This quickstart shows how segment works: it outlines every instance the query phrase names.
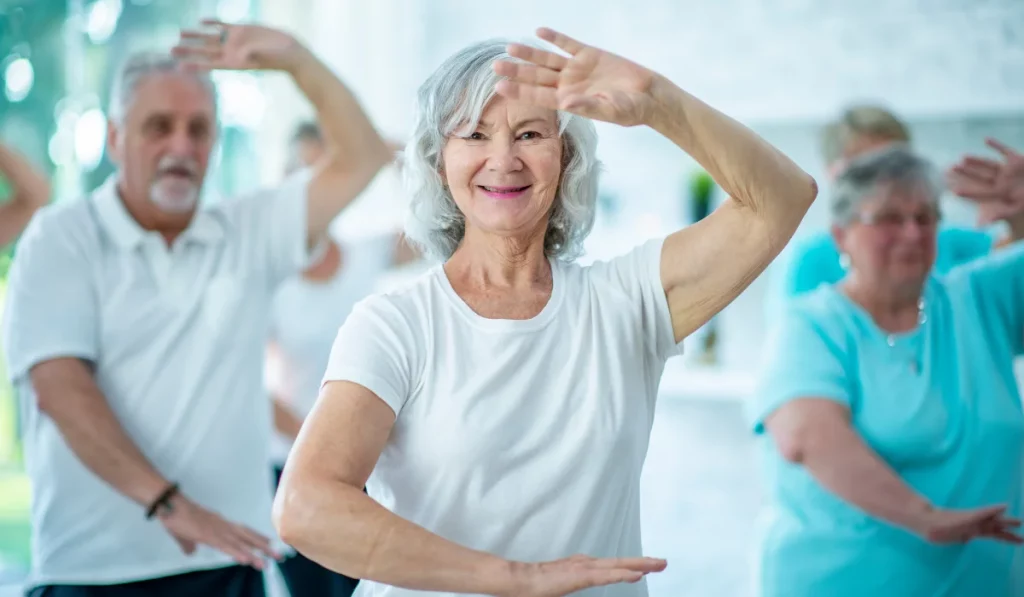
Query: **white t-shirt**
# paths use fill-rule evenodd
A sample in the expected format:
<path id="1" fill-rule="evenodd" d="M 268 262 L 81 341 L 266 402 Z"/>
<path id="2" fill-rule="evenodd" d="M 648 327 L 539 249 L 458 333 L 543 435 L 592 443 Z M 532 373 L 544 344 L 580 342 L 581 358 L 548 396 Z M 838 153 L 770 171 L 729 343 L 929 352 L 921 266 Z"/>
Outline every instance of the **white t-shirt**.
<path id="1" fill-rule="evenodd" d="M 393 261 L 396 244 L 395 235 L 387 234 L 351 242 L 338 242 L 342 255 L 341 269 L 328 281 L 312 281 L 297 275 L 281 285 L 274 300 L 270 336 L 275 346 L 277 359 L 271 381 L 272 389 L 297 416 L 305 417 L 314 405 L 337 331 L 356 303 L 373 292 L 376 282 Z M 291 439 L 275 431 L 271 452 L 274 465 L 283 466 L 291 447 Z"/>
<path id="2" fill-rule="evenodd" d="M 661 240 L 654 240 L 616 259 L 587 267 L 552 261 L 553 293 L 540 314 L 529 320 L 488 320 L 474 313 L 454 291 L 440 265 L 404 289 L 369 298 L 357 305 L 337 335 L 324 381 L 348 380 L 370 389 L 397 413 L 394 428 L 367 485 L 370 495 L 396 514 L 461 545 L 520 561 L 547 561 L 580 553 L 598 557 L 641 556 L 639 481 L 648 446 L 659 382 L 666 360 L 678 351 L 660 275 Z M 647 595 L 645 583 L 616 585 L 579 594 L 589 597 L 635 597 Z M 410 597 L 421 593 L 363 582 L 356 593 L 361 596 Z"/>
<path id="3" fill-rule="evenodd" d="M 143 509 L 88 470 L 71 450 L 53 421 L 38 409 L 28 371 L 36 364 L 59 357 L 77 357 L 95 363 L 95 380 L 123 428 L 154 467 L 198 504 L 271 537 L 272 481 L 268 450 L 271 428 L 270 403 L 262 383 L 263 358 L 272 294 L 280 282 L 302 268 L 306 260 L 306 174 L 300 174 L 278 189 L 200 211 L 170 250 L 159 233 L 144 231 L 124 208 L 112 179 L 83 200 L 47 206 L 33 219 L 18 247 L 9 280 L 3 334 L 8 374 L 18 393 L 23 421 L 26 464 L 32 487 L 32 585 L 122 583 L 232 564 L 231 558 L 205 546 L 186 557 L 158 520 L 145 520 Z"/>

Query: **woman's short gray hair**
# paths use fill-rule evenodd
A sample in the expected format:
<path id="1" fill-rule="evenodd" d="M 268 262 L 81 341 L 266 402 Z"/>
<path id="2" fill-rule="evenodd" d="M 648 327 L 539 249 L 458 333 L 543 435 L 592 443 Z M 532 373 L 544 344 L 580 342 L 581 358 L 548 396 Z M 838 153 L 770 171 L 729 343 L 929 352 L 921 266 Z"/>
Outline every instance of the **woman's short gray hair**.
<path id="1" fill-rule="evenodd" d="M 927 160 L 913 153 L 906 144 L 894 144 L 881 149 L 865 154 L 851 161 L 837 178 L 832 192 L 831 213 L 833 223 L 840 226 L 846 226 L 856 218 L 863 203 L 882 190 L 895 187 L 901 189 L 924 189 L 936 209 L 944 187 L 935 167 Z"/>
<path id="2" fill-rule="evenodd" d="M 502 77 L 494 73 L 492 65 L 499 60 L 513 60 L 506 51 L 509 41 L 490 40 L 467 47 L 445 61 L 419 89 L 417 119 L 412 137 L 406 148 L 402 169 L 412 198 L 405 228 L 407 237 L 429 255 L 444 260 L 453 254 L 465 234 L 465 218 L 456 205 L 442 175 L 442 151 L 449 136 L 464 127 L 476 127 L 487 104 L 495 95 L 495 86 Z M 559 134 L 563 140 L 561 177 L 545 237 L 545 254 L 570 261 L 582 253 L 582 244 L 594 224 L 600 163 L 596 157 L 597 131 L 591 120 L 558 111 Z"/>
<path id="3" fill-rule="evenodd" d="M 167 53 L 145 51 L 132 54 L 122 63 L 115 76 L 109 99 L 108 116 L 115 123 L 122 124 L 129 108 L 134 100 L 135 92 L 143 80 L 152 75 L 167 73 L 178 73 L 195 78 L 209 94 L 216 114 L 216 89 L 208 72 L 182 69 L 182 61 Z"/>

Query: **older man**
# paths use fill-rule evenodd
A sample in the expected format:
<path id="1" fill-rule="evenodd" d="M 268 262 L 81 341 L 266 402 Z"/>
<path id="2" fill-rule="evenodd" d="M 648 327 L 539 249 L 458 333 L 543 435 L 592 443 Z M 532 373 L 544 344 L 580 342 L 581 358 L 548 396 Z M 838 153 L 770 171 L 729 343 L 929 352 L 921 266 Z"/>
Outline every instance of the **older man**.
<path id="1" fill-rule="evenodd" d="M 359 194 L 390 159 L 389 151 L 348 90 L 324 65 L 290 36 L 260 27 L 213 24 L 218 33 L 185 33 L 175 56 L 148 54 L 130 57 L 117 77 L 110 105 L 109 151 L 119 171 L 84 200 L 52 206 L 41 211 L 24 235 L 11 276 L 4 331 L 9 373 L 24 407 L 27 468 L 33 484 L 33 559 L 30 595 L 51 597 L 160 595 L 263 596 L 263 558 L 275 556 L 270 546 L 272 483 L 267 466 L 272 414 L 262 384 L 263 349 L 272 296 L 279 282 L 301 270 L 333 218 Z M 296 173 L 279 188 L 202 210 L 196 206 L 217 132 L 215 95 L 206 68 L 274 69 L 288 73 L 317 111 L 328 150 L 315 171 Z"/>

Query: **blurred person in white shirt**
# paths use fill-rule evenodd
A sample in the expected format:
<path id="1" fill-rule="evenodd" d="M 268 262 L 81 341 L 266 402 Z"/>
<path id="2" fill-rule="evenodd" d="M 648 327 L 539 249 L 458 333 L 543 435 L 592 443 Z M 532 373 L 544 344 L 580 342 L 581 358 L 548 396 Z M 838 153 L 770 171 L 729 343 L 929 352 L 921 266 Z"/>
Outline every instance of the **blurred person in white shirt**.
<path id="1" fill-rule="evenodd" d="M 85 199 L 44 207 L 28 226 L 11 271 L 3 331 L 8 373 L 22 404 L 26 466 L 32 485 L 32 566 L 28 589 L 32 597 L 178 596 L 262 597 L 264 558 L 276 558 L 271 521 L 272 482 L 266 465 L 272 424 L 261 373 L 272 298 L 279 283 L 303 269 L 338 213 L 352 202 L 390 159 L 390 152 L 348 89 L 308 50 L 288 34 L 260 27 L 206 22 L 212 31 L 186 31 L 172 54 L 148 53 L 130 56 L 117 75 L 111 97 L 108 147 L 118 171 Z M 325 155 L 314 170 L 295 173 L 279 187 L 203 209 L 197 205 L 217 133 L 216 94 L 207 70 L 215 68 L 287 72 L 316 110 L 324 131 Z"/>

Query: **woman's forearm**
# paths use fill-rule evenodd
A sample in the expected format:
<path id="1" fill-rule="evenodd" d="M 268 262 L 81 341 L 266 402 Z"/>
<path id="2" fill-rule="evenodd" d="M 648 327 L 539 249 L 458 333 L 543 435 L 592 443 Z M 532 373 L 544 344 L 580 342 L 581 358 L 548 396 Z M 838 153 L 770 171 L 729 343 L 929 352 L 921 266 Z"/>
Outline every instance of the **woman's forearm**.
<path id="1" fill-rule="evenodd" d="M 816 184 L 812 178 L 785 155 L 745 126 L 701 101 L 664 78 L 656 75 L 650 89 L 655 105 L 648 124 L 694 158 L 733 199 L 769 220 L 795 229 L 818 193 Z"/>
<path id="2" fill-rule="evenodd" d="M 364 162 L 370 164 L 375 169 L 391 161 L 393 154 L 377 131 L 354 95 L 342 81 L 319 59 L 309 51 L 304 51 L 290 73 L 297 86 L 314 107 L 327 151 L 340 167 L 354 170 L 361 168 Z"/>
<path id="3" fill-rule="evenodd" d="M 380 505 L 357 488 L 336 480 L 322 479 L 290 479 L 287 469 L 274 504 L 275 524 L 283 540 L 307 557 L 330 569 L 352 577 L 415 590 L 490 595 L 505 595 L 512 582 L 513 568 L 511 563 L 495 556 L 460 546 L 399 517 Z"/>
<path id="4" fill-rule="evenodd" d="M 807 434 L 799 451 L 799 462 L 824 487 L 839 497 L 871 515 L 919 534 L 923 533 L 933 509 L 930 503 L 904 482 L 874 451 L 869 448 L 855 431 L 847 423 L 829 422 Z"/>

